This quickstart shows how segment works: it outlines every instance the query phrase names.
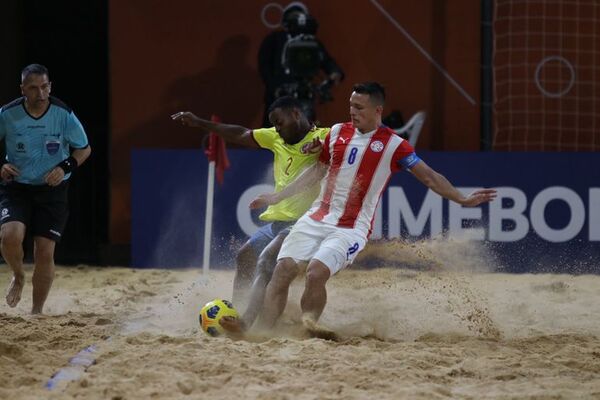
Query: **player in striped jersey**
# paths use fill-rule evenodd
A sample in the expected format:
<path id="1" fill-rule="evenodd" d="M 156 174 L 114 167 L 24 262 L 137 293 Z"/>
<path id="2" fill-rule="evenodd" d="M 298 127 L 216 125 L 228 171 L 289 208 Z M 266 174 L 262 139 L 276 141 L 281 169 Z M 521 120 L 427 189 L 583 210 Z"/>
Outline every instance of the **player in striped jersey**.
<path id="1" fill-rule="evenodd" d="M 466 197 L 453 186 L 446 178 L 432 169 L 416 155 L 410 144 L 381 123 L 385 94 L 383 87 L 374 81 L 355 85 L 350 100 L 350 112 L 351 122 L 334 125 L 325 140 L 319 162 L 281 192 L 259 196 L 250 206 L 256 208 L 276 203 L 315 182 L 321 181 L 321 193 L 311 208 L 296 223 L 282 245 L 273 277 L 267 288 L 261 322 L 268 327 L 273 325 L 284 310 L 287 301 L 289 285 L 299 272 L 298 263 L 308 262 L 305 287 L 301 300 L 304 326 L 316 336 L 330 337 L 331 333 L 315 324 L 327 303 L 326 283 L 330 277 L 351 263 L 367 243 L 375 211 L 380 198 L 392 174 L 403 169 L 410 171 L 416 178 L 435 192 L 446 198 L 462 205 L 472 207 L 491 200 L 497 195 L 494 189 L 478 190 Z"/>
<path id="2" fill-rule="evenodd" d="M 286 96 L 275 100 L 269 109 L 269 119 L 274 127 L 253 130 L 241 126 L 217 123 L 199 118 L 190 112 L 181 112 L 171 115 L 173 119 L 186 125 L 198 128 L 205 132 L 213 132 L 229 142 L 248 148 L 263 148 L 271 151 L 274 157 L 273 172 L 275 183 L 275 191 L 279 191 L 292 182 L 305 170 L 317 162 L 322 142 L 330 128 L 320 128 L 313 125 L 302 110 L 301 104 L 295 98 Z M 312 187 L 297 196 L 295 196 L 270 207 L 258 217 L 267 223 L 251 236 L 238 252 L 236 274 L 234 280 L 234 303 L 248 296 L 248 306 L 241 319 L 233 321 L 223 320 L 223 326 L 230 331 L 237 332 L 250 327 L 261 309 L 266 286 L 271 277 L 282 242 L 289 232 L 289 227 L 306 212 L 320 191 L 316 184 Z"/>

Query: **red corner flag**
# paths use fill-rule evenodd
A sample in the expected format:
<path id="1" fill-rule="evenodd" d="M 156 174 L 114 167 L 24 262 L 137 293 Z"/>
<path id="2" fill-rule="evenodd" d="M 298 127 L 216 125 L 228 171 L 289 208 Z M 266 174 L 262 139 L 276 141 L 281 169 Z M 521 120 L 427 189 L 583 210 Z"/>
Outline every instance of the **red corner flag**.
<path id="1" fill-rule="evenodd" d="M 211 132 L 209 138 L 209 143 L 208 148 L 204 151 L 209 161 L 215 161 L 216 179 L 219 184 L 223 184 L 224 176 L 224 171 L 229 168 L 230 164 L 227 155 L 225 141 L 220 137 L 214 133 Z M 220 118 L 212 114 L 211 121 L 216 122 L 220 122 Z"/>

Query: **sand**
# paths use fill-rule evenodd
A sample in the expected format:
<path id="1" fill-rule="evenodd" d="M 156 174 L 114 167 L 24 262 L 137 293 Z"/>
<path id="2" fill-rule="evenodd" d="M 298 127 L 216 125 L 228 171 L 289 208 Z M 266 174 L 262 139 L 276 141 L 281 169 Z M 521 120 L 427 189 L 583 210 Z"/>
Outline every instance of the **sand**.
<path id="1" fill-rule="evenodd" d="M 482 259 L 467 252 L 471 265 L 458 262 L 449 255 L 465 260 L 465 253 L 451 244 L 437 247 L 437 262 L 428 262 L 431 244 L 411 249 L 411 254 L 432 268 L 402 269 L 344 270 L 329 281 L 329 302 L 320 321 L 343 337 L 339 343 L 306 337 L 299 324 L 301 279 L 294 283 L 288 307 L 277 332 L 255 333 L 249 341 L 209 337 L 198 329 L 197 312 L 203 303 L 218 297 L 231 297 L 232 271 L 215 271 L 204 277 L 199 270 L 143 270 L 90 267 L 60 267 L 43 316 L 30 317 L 31 287 L 29 281 L 20 304 L 15 308 L 0 304 L 0 399 L 189 399 L 432 399 L 451 398 L 474 399 L 563 399 L 600 398 L 600 276 L 538 274 L 512 275 L 490 272 L 491 267 Z M 43 387 L 51 376 L 68 364 L 70 358 L 89 345 L 96 345 L 95 362 L 73 382 L 60 382 L 53 391 Z M 7 286 L 10 275 L 5 265 L 0 268 L 0 285 Z M 396 254 L 398 248 L 388 247 L 390 254 Z"/>

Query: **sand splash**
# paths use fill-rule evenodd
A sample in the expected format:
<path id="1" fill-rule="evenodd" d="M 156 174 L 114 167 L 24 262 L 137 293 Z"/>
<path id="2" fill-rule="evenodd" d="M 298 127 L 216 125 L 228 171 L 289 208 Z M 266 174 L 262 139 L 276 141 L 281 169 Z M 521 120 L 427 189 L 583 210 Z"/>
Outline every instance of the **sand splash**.
<path id="1" fill-rule="evenodd" d="M 376 250 L 394 264 L 400 259 L 405 268 L 348 269 L 333 277 L 328 285 L 329 300 L 321 322 L 343 336 L 340 343 L 305 338 L 297 328 L 300 317 L 299 302 L 303 280 L 294 281 L 280 330 L 257 341 L 233 341 L 227 338 L 211 338 L 198 331 L 197 311 L 204 303 L 217 297 L 231 298 L 232 271 L 216 271 L 205 277 L 197 270 L 140 270 L 90 267 L 60 268 L 47 305 L 48 316 L 36 318 L 29 316 L 31 285 L 27 284 L 22 302 L 14 310 L 0 304 L 0 398 L 25 399 L 54 398 L 125 399 L 204 397 L 214 399 L 249 398 L 274 399 L 297 398 L 361 399 L 375 395 L 380 399 L 477 398 L 587 398 L 600 397 L 600 317 L 596 311 L 600 298 L 600 277 L 587 275 L 528 274 L 516 275 L 493 273 L 493 260 L 487 259 L 484 249 L 457 242 L 430 242 L 411 244 L 388 243 Z M 99 347 L 95 364 L 90 366 L 80 380 L 69 384 L 56 394 L 43 388 L 49 377 L 68 363 L 69 358 L 94 343 L 107 344 Z M 7 285 L 9 276 L 7 268 L 1 268 L 0 282 Z"/>

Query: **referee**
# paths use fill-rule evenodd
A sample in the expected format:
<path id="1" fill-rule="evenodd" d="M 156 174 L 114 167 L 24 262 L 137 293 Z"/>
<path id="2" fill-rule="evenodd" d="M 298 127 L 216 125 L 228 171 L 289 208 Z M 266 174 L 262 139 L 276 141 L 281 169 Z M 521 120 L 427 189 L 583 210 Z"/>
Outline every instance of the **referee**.
<path id="1" fill-rule="evenodd" d="M 0 139 L 5 141 L 6 159 L 0 170 L 1 183 L 0 188 L 0 245 L 2 256 L 13 271 L 13 276 L 7 291 L 6 300 L 9 307 L 15 307 L 20 300 L 25 281 L 23 265 L 23 242 L 27 228 L 34 236 L 34 258 L 32 314 L 40 314 L 52 284 L 55 270 L 54 261 L 55 243 L 60 241 L 68 216 L 67 191 L 70 174 L 89 157 L 91 151 L 86 134 L 80 122 L 71 109 L 58 99 L 50 96 L 51 84 L 47 68 L 38 64 L 31 64 L 24 68 L 21 74 L 21 92 L 23 96 L 0 108 Z"/>

